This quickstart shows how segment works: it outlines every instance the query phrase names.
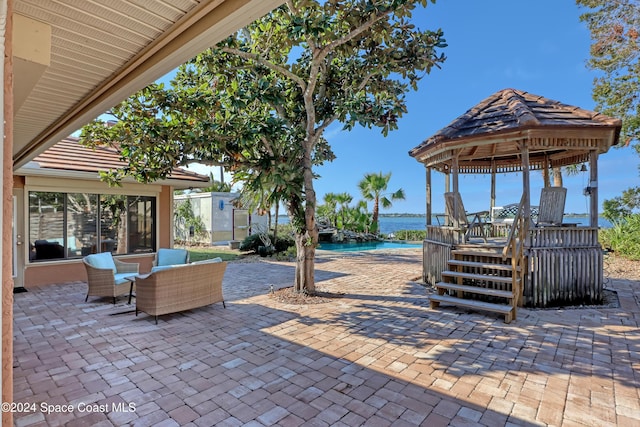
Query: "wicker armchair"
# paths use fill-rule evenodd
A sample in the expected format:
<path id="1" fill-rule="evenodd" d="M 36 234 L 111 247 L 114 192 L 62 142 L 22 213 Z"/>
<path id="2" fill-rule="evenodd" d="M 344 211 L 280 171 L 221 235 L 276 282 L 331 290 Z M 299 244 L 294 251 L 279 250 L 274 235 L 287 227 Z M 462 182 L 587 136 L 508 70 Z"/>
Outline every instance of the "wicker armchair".
<path id="1" fill-rule="evenodd" d="M 115 305 L 117 296 L 131 293 L 132 281 L 127 278 L 136 275 L 139 271 L 139 264 L 123 262 L 113 258 L 111 253 L 106 252 L 104 253 L 92 254 L 83 258 L 83 262 L 86 268 L 88 280 L 87 279 L 88 289 L 85 301 L 87 301 L 89 296 L 112 297 Z"/>

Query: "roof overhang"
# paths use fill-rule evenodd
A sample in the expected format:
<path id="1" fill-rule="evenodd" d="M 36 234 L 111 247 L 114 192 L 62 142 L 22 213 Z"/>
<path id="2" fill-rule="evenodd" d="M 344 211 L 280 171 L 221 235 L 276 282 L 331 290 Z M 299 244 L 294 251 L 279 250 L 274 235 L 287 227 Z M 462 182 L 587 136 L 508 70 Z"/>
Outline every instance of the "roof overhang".
<path id="1" fill-rule="evenodd" d="M 76 171 L 57 169 L 45 168 L 41 168 L 33 162 L 31 162 L 13 171 L 16 176 L 35 177 L 65 179 L 69 179 L 77 181 L 94 181 L 103 185 L 107 184 L 100 179 L 99 173 L 95 172 Z M 207 181 L 190 181 L 182 179 L 170 178 L 156 181 L 152 183 L 144 184 L 146 186 L 169 186 L 176 190 L 180 190 L 198 188 L 207 188 L 211 183 Z M 127 177 L 122 180 L 122 184 L 133 184 L 144 185 L 129 177 Z"/>
<path id="2" fill-rule="evenodd" d="M 22 71 L 14 77 L 20 103 L 14 109 L 14 169 L 24 165 L 37 155 L 75 131 L 136 91 L 166 74 L 202 51 L 282 4 L 284 0 L 196 0 L 164 1 L 140 0 L 134 3 L 126 0 L 104 0 L 100 2 L 41 2 L 30 0 L 14 0 L 14 16 L 20 15 L 14 26 L 14 40 L 27 32 L 44 40 L 50 37 L 50 43 L 39 42 L 45 52 L 39 52 L 37 46 L 14 52 L 18 57 L 18 62 L 30 69 L 32 73 Z"/>

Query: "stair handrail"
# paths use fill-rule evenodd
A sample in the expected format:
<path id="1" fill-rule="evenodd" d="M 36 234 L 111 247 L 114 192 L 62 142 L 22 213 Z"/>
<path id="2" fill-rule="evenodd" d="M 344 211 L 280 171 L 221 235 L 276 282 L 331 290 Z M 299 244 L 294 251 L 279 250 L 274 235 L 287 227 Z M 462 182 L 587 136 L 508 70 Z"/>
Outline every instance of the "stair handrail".
<path id="1" fill-rule="evenodd" d="M 525 241 L 529 231 L 529 226 L 530 220 L 524 214 L 524 205 L 526 201 L 526 195 L 523 194 L 511 228 L 508 235 L 506 244 L 502 252 L 503 258 L 511 257 L 512 267 L 512 289 L 514 296 L 512 302 L 513 306 L 514 318 L 515 319 L 516 308 L 520 303 L 523 289 L 522 274 L 525 270 Z"/>

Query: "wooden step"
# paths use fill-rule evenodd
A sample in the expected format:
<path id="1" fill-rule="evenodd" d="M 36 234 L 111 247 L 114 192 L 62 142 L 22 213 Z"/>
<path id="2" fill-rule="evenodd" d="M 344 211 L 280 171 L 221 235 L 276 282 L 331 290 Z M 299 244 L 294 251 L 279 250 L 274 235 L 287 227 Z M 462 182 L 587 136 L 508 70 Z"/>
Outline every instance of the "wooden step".
<path id="1" fill-rule="evenodd" d="M 482 262 L 468 261 L 452 259 L 448 261 L 449 266 L 453 265 L 474 268 L 479 268 L 495 270 L 508 271 L 512 271 L 512 266 L 505 264 L 497 264 L 486 262 Z M 516 267 L 516 271 L 520 271 L 520 267 Z"/>
<path id="2" fill-rule="evenodd" d="M 480 245 L 476 244 L 467 244 L 461 243 L 457 245 L 455 250 L 469 251 L 476 252 L 502 252 L 506 242 L 502 242 L 498 244 L 484 244 Z"/>
<path id="3" fill-rule="evenodd" d="M 510 323 L 515 317 L 515 309 L 510 305 L 490 303 L 481 301 L 464 299 L 443 295 L 434 294 L 430 296 L 430 304 L 432 309 L 438 308 L 440 303 L 444 303 L 459 306 L 467 307 L 480 310 L 494 312 L 502 314 L 505 316 L 505 323 Z"/>
<path id="4" fill-rule="evenodd" d="M 500 276 L 477 274 L 445 270 L 441 272 L 441 277 L 451 277 L 482 281 L 489 281 L 497 283 L 506 283 L 511 284 L 513 281 L 512 277 L 508 277 Z"/>
<path id="5" fill-rule="evenodd" d="M 465 292 L 490 296 L 504 298 L 510 300 L 516 298 L 511 291 L 507 291 L 466 285 L 461 285 L 453 283 L 439 282 L 434 286 L 439 289 L 446 289 Z"/>
<path id="6" fill-rule="evenodd" d="M 503 259 L 502 251 L 485 251 L 469 250 L 465 249 L 461 250 L 462 249 L 457 249 L 451 251 L 452 256 L 456 257 L 461 256 L 459 257 L 469 256 L 493 258 L 498 258 Z M 509 257 L 506 258 L 509 259 Z"/>

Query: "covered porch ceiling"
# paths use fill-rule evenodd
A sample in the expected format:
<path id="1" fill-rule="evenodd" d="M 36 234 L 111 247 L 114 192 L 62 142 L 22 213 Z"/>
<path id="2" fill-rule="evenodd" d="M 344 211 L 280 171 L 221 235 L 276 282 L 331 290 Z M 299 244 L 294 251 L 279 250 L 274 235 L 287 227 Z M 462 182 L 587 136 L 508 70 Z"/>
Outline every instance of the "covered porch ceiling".
<path id="1" fill-rule="evenodd" d="M 14 76 L 13 163 L 16 169 L 84 125 L 133 93 L 166 74 L 195 55 L 280 5 L 284 0 L 105 0 L 98 2 L 79 0 L 14 0 L 13 56 Z"/>
<path id="2" fill-rule="evenodd" d="M 592 152 L 603 153 L 618 143 L 621 121 L 607 116 L 515 89 L 505 89 L 490 96 L 410 151 L 410 155 L 427 167 L 447 174 L 452 173 L 456 161 L 458 173 L 477 173 L 484 174 L 523 171 L 522 149 L 527 148 L 529 169 L 536 170 L 581 163 L 588 161 Z"/>

